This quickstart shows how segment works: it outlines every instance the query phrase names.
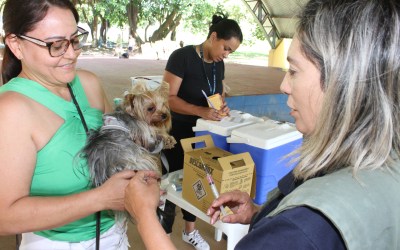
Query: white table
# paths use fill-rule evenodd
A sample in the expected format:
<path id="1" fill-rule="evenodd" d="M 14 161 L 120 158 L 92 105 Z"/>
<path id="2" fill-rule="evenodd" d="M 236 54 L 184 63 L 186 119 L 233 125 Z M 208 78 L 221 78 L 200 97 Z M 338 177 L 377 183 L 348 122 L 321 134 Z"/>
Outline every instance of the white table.
<path id="1" fill-rule="evenodd" d="M 233 250 L 237 243 L 242 238 L 248 233 L 249 225 L 237 224 L 224 223 L 218 220 L 213 226 L 215 227 L 215 240 L 220 241 L 222 237 L 222 232 L 227 235 L 227 250 Z M 187 201 L 182 198 L 182 192 L 174 190 L 171 185 L 167 185 L 167 192 L 166 199 L 194 215 L 198 218 L 206 222 L 206 223 L 210 223 L 210 217 L 194 206 Z M 173 176 L 175 174 L 179 174 L 182 170 L 177 171 L 169 174 L 169 176 Z"/>

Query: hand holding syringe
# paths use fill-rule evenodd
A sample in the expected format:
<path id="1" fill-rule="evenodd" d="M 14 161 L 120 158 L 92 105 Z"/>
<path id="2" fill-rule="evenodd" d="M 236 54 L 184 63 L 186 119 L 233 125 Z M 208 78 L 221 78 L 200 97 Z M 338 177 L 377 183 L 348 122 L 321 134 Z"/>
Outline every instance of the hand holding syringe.
<path id="1" fill-rule="evenodd" d="M 213 194 L 216 200 L 219 196 L 219 193 L 216 187 L 212 177 L 205 165 L 201 157 L 200 158 L 202 165 L 206 173 L 207 180 L 209 184 Z M 221 204 L 220 208 L 222 215 L 225 216 L 226 214 L 224 209 L 222 205 Z"/>

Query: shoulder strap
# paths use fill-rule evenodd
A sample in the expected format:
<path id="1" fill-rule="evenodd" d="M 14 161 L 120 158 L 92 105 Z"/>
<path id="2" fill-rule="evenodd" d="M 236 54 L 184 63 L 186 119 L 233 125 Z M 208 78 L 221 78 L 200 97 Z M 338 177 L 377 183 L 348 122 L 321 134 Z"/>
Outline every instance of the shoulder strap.
<path id="1" fill-rule="evenodd" d="M 79 105 L 77 101 L 73 91 L 70 84 L 67 85 L 72 99 L 74 104 L 81 119 L 82 124 L 87 134 L 89 132 L 88 127 L 86 123 L 86 121 L 83 115 Z"/>
<path id="2" fill-rule="evenodd" d="M 80 97 L 80 98 L 84 104 L 89 105 L 89 103 L 84 92 L 82 85 L 79 80 L 75 82 L 76 77 L 73 83 L 79 82 L 77 83 L 79 84 L 72 84 L 68 83 L 68 88 L 70 95 L 71 93 L 71 98 L 81 119 L 82 123 L 87 135 L 89 132 L 89 130 L 84 116 L 77 100 L 75 94 L 74 90 L 76 90 L 76 95 Z M 96 250 L 100 250 L 100 232 L 101 212 L 96 212 Z"/>
<path id="3" fill-rule="evenodd" d="M 76 76 L 70 84 L 70 86 L 75 96 L 75 97 L 79 103 L 80 106 L 84 108 L 83 109 L 89 106 L 91 106 L 90 105 L 83 87 L 78 76 Z"/>

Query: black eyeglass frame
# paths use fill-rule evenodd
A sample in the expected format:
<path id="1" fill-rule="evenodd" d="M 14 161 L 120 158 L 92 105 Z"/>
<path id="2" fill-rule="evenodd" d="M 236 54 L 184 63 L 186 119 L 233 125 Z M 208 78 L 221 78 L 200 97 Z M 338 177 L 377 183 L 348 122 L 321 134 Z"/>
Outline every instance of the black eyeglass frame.
<path id="1" fill-rule="evenodd" d="M 35 44 L 43 47 L 47 47 L 50 55 L 52 57 L 59 57 L 65 54 L 71 44 L 73 44 L 74 40 L 78 37 L 84 37 L 81 39 L 77 39 L 81 42 L 79 42 L 79 47 L 75 49 L 73 45 L 73 50 L 78 50 L 82 48 L 84 44 L 83 44 L 86 40 L 89 33 L 89 32 L 84 29 L 80 27 L 76 27 L 78 28 L 78 32 L 82 33 L 80 34 L 79 34 L 70 39 L 64 39 L 51 42 L 46 42 L 42 40 L 32 37 L 24 35 L 15 35 L 19 38 L 26 40 Z M 58 42 L 62 42 L 63 41 L 67 41 L 67 43 L 65 47 L 64 46 L 64 51 L 59 55 L 52 55 L 51 52 L 51 48 L 53 44 Z"/>

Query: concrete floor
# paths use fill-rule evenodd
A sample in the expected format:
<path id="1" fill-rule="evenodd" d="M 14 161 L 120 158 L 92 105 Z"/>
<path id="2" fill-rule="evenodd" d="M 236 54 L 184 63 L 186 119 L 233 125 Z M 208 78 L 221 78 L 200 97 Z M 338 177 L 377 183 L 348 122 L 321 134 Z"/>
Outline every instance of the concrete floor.
<path id="1" fill-rule="evenodd" d="M 220 242 L 214 241 L 214 228 L 199 219 L 196 225 L 199 230 L 204 238 L 209 244 L 212 250 L 217 249 L 219 250 L 226 249 L 227 245 L 226 240 L 222 239 Z M 175 245 L 177 249 L 182 250 L 195 250 L 192 246 L 186 243 L 181 240 L 181 234 L 183 226 L 182 213 L 181 215 L 180 209 L 177 209 L 177 215 L 176 220 L 173 227 L 173 231 L 171 234 L 171 238 Z M 131 249 L 136 250 L 144 250 L 146 249 L 142 241 L 137 232 L 135 225 L 130 222 L 128 230 L 128 236 Z M 0 236 L 0 250 L 12 250 L 16 249 L 16 240 L 14 235 L 12 236 Z M 101 250 L 107 250 L 106 248 Z"/>
<path id="2" fill-rule="evenodd" d="M 166 60 L 142 59 L 120 59 L 116 57 L 101 57 L 81 56 L 77 67 L 89 70 L 97 74 L 103 83 L 108 97 L 111 101 L 114 97 L 120 97 L 125 90 L 129 89 L 131 84 L 130 77 L 135 76 L 143 76 L 162 75 L 166 64 Z M 232 63 L 226 62 L 226 77 L 225 81 L 231 89 L 230 96 L 273 94 L 280 93 L 279 86 L 284 76 L 284 72 L 279 69 L 260 66 L 255 66 Z M 226 241 L 222 239 L 219 243 L 214 240 L 214 228 L 202 221 L 198 219 L 197 227 L 203 236 L 209 243 L 212 249 L 226 249 Z M 177 208 L 177 215 L 171 238 L 178 249 L 195 249 L 181 240 L 181 233 L 183 226 L 182 213 Z M 145 249 L 143 244 L 137 233 L 135 226 L 131 224 L 128 232 L 131 245 L 131 249 Z M 10 250 L 15 249 L 15 236 L 2 236 L 0 239 L 0 250 Z"/>
<path id="3" fill-rule="evenodd" d="M 121 96 L 124 91 L 130 87 L 130 77 L 139 76 L 146 76 L 163 75 L 166 62 L 166 60 L 136 59 L 120 59 L 116 57 L 98 57 L 82 56 L 78 63 L 78 67 L 89 70 L 97 74 L 103 82 L 107 95 L 111 100 L 115 97 Z M 226 62 L 226 77 L 225 81 L 231 89 L 228 95 L 233 96 L 272 94 L 280 93 L 279 86 L 283 78 L 285 73 L 280 69 L 261 66 L 246 65 Z"/>

